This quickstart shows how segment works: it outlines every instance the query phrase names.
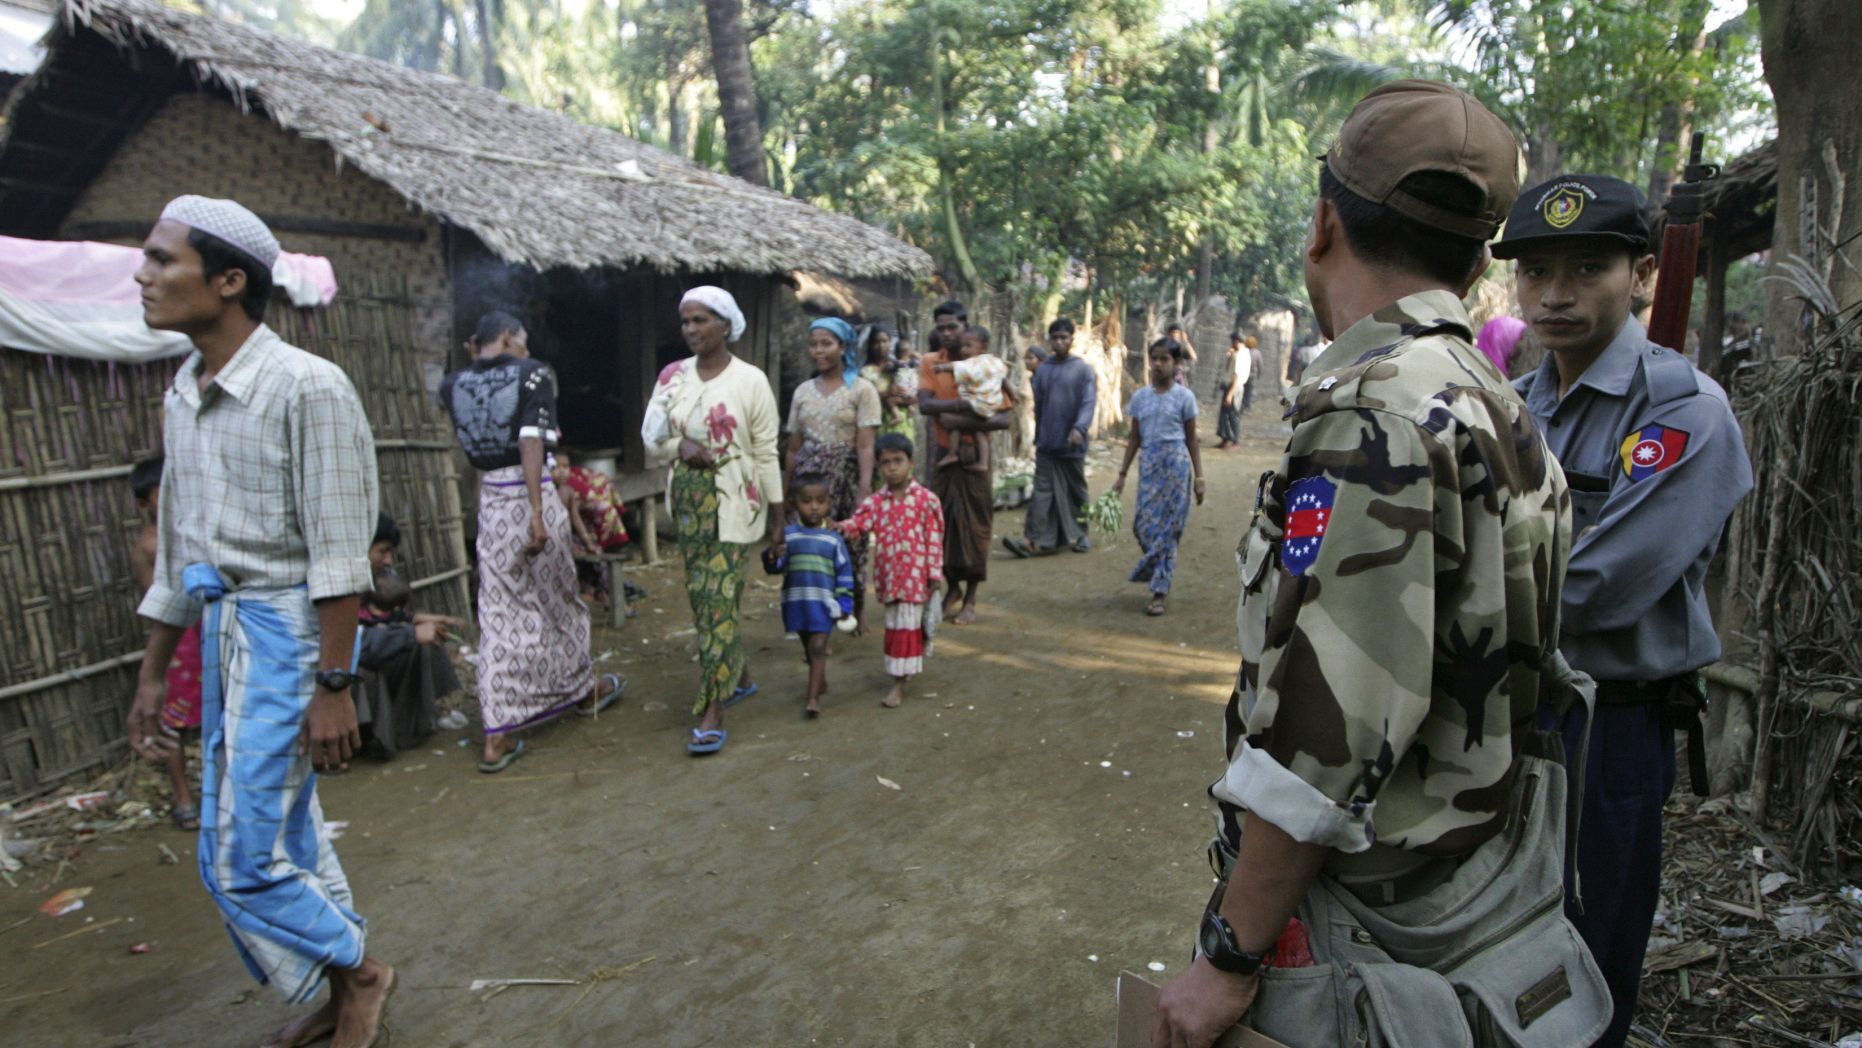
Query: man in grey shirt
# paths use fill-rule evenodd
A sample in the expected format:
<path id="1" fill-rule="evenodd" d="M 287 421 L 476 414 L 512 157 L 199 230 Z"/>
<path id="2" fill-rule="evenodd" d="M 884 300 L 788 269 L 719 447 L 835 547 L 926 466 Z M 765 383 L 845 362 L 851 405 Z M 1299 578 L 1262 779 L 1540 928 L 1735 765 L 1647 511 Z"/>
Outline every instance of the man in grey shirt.
<path id="1" fill-rule="evenodd" d="M 378 481 L 369 424 L 351 382 L 336 365 L 287 344 L 262 322 L 279 244 L 257 215 L 231 201 L 184 195 L 169 204 L 143 244 L 144 260 L 135 277 L 149 327 L 186 333 L 195 347 L 164 397 L 165 456 L 153 581 L 139 609 L 152 625 L 127 726 L 130 746 L 147 759 L 162 760 L 179 742 L 159 721 L 167 666 L 187 625 L 202 623 L 202 813 L 198 851 L 202 878 L 250 972 L 294 1005 L 313 1001 L 327 976 L 331 993 L 325 1004 L 276 1032 L 268 1043 L 298 1045 L 330 1036 L 336 1048 L 362 1048 L 375 1043 L 396 972 L 365 949 L 366 927 L 324 828 L 313 771 L 344 767 L 360 744 L 352 687 L 360 594 L 373 584 L 368 552 L 377 517 Z"/>
<path id="2" fill-rule="evenodd" d="M 1092 366 L 1071 353 L 1076 327 L 1068 317 L 1057 318 L 1049 327 L 1050 355 L 1031 380 L 1036 420 L 1036 467 L 1033 496 L 1025 516 L 1024 537 L 1006 536 L 1003 541 L 1006 549 L 1020 558 L 1055 553 L 1064 545 L 1081 554 L 1090 551 L 1090 541 L 1080 517 L 1088 498 L 1085 468 L 1090 431 L 1096 408 L 1096 374 Z"/>
<path id="3" fill-rule="evenodd" d="M 1515 382 L 1566 474 L 1571 494 L 1573 546 L 1562 597 L 1561 648 L 1571 665 L 1599 681 L 1575 867 L 1584 895 L 1568 912 L 1609 983 L 1616 1010 L 1601 1045 L 1623 1045 L 1634 1010 L 1644 951 L 1658 899 L 1663 805 L 1675 782 L 1674 729 L 1687 729 L 1699 745 L 1700 669 L 1721 655 L 1706 594 L 1706 575 L 1726 521 L 1753 481 L 1741 434 L 1723 389 L 1672 350 L 1653 344 L 1631 312 L 1631 299 L 1645 295 L 1655 267 L 1638 191 L 1619 179 L 1580 175 L 1558 177 L 1521 195 L 1492 254 L 1517 261 L 1517 300 L 1532 334 L 1550 351 L 1537 370 Z M 1541 719 L 1564 731 L 1568 753 L 1583 745 L 1583 712 L 1578 707 L 1560 722 L 1547 711 Z"/>

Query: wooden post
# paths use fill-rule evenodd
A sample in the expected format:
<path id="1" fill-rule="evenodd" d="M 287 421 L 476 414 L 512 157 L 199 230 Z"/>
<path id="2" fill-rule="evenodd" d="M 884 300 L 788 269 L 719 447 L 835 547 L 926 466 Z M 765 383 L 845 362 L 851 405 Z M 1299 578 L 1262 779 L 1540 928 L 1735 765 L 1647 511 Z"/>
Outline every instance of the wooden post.
<path id="1" fill-rule="evenodd" d="M 1698 329 L 1699 339 L 1698 367 L 1709 375 L 1715 374 L 1720 367 L 1725 307 L 1725 283 L 1729 260 L 1725 257 L 1727 250 L 1723 233 L 1716 229 L 1708 234 L 1706 246 L 1706 283 L 1702 315 Z"/>
<path id="2" fill-rule="evenodd" d="M 619 630 L 625 627 L 627 605 L 624 573 L 620 559 L 616 557 L 608 560 L 606 567 L 610 613 L 610 624 L 613 629 Z"/>

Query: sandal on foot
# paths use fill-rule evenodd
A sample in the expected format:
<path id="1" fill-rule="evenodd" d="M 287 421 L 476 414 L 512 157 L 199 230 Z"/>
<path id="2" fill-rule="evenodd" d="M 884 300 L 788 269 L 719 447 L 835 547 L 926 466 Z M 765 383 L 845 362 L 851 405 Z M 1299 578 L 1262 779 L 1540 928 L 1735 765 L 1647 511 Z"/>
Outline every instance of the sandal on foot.
<path id="1" fill-rule="evenodd" d="M 760 691 L 760 686 L 755 681 L 747 685 L 736 688 L 730 697 L 723 701 L 722 705 L 727 708 L 755 695 Z"/>
<path id="2" fill-rule="evenodd" d="M 171 809 L 171 818 L 177 827 L 185 831 L 194 831 L 200 829 L 200 810 L 198 805 L 174 805 Z"/>
<path id="3" fill-rule="evenodd" d="M 489 762 L 481 760 L 477 766 L 479 772 L 487 774 L 495 774 L 501 772 L 523 756 L 527 750 L 527 742 L 519 738 L 510 749 L 506 750 L 498 760 Z"/>
<path id="4" fill-rule="evenodd" d="M 602 680 L 613 682 L 607 691 L 591 706 L 577 705 L 577 714 L 584 717 L 594 717 L 615 703 L 627 687 L 628 679 L 622 675 L 611 673 L 602 674 Z"/>
<path id="5" fill-rule="evenodd" d="M 724 746 L 728 736 L 728 731 L 721 729 L 693 729 L 687 747 L 688 753 L 695 755 L 705 755 L 719 752 Z"/>
<path id="6" fill-rule="evenodd" d="M 1034 555 L 1034 551 L 1026 540 L 1006 535 L 1001 541 L 1006 550 L 1018 558 L 1026 559 Z"/>
<path id="7" fill-rule="evenodd" d="M 1156 596 L 1150 601 L 1145 610 L 1145 614 L 1149 616 L 1160 616 L 1164 615 L 1166 611 L 1166 607 L 1164 598 L 1160 596 Z"/>

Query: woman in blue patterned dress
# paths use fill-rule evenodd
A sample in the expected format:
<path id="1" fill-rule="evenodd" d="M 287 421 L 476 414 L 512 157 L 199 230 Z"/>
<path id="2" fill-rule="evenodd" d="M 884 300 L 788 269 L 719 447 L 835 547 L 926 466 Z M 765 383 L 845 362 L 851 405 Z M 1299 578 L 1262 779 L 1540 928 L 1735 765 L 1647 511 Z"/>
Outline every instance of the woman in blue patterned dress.
<path id="1" fill-rule="evenodd" d="M 1140 458 L 1140 475 L 1134 531 L 1144 554 L 1130 576 L 1130 581 L 1148 583 L 1152 597 L 1145 614 L 1162 616 L 1174 574 L 1178 544 L 1187 523 L 1192 495 L 1199 506 L 1204 498 L 1204 481 L 1196 433 L 1197 401 L 1188 388 L 1175 380 L 1185 355 L 1182 344 L 1167 336 L 1154 342 L 1148 350 L 1149 385 L 1135 393 L 1126 411 L 1131 426 L 1122 466 L 1112 490 L 1121 493 L 1134 458 Z"/>

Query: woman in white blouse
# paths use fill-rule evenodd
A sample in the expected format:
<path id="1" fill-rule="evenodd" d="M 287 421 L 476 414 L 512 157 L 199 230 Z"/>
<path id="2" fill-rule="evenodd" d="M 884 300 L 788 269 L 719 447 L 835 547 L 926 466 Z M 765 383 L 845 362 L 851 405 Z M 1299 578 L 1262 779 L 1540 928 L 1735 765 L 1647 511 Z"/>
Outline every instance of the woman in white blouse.
<path id="1" fill-rule="evenodd" d="M 755 692 L 740 637 L 738 611 L 751 546 L 763 539 L 773 521 L 777 535 L 783 527 L 782 475 L 778 457 L 779 412 L 765 372 L 733 355 L 727 346 L 742 336 L 746 322 L 733 297 L 720 288 L 705 286 L 688 290 L 680 304 L 681 332 L 693 355 L 662 370 L 647 408 L 641 436 L 659 462 L 674 461 L 668 480 L 668 504 L 674 523 L 699 642 L 700 691 L 693 708 L 702 718 L 686 748 L 694 755 L 716 753 L 726 744 L 723 708 Z"/>

